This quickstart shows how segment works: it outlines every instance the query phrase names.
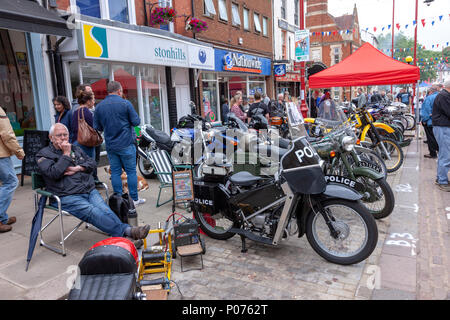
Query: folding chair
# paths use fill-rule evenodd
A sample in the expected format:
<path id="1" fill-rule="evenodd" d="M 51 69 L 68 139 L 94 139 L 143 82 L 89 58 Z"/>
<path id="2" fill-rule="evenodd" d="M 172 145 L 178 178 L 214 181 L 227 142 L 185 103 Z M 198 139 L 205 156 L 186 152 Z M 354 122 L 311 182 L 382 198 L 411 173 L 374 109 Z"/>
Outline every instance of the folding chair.
<path id="1" fill-rule="evenodd" d="M 50 192 L 45 190 L 45 183 L 42 175 L 36 172 L 32 172 L 32 188 L 35 192 L 35 205 L 35 212 L 37 211 L 39 199 L 39 196 L 47 196 L 49 200 L 52 199 L 56 200 L 57 204 L 57 207 L 46 205 L 45 208 L 51 211 L 54 216 L 45 226 L 41 228 L 40 233 L 40 245 L 45 247 L 57 253 L 61 254 L 66 257 L 65 242 L 84 222 L 84 221 L 79 222 L 66 236 L 64 232 L 63 216 L 73 216 L 68 213 L 61 208 L 61 201 L 59 197 L 54 194 Z M 44 230 L 54 222 L 59 217 L 60 225 L 60 232 L 61 240 L 60 242 L 61 248 L 56 248 L 44 242 L 43 238 L 43 234 Z M 104 189 L 106 194 L 106 199 L 110 198 L 109 197 L 107 184 L 101 182 L 96 182 L 96 188 L 100 187 Z M 90 225 L 86 223 L 86 229 Z"/>
<path id="2" fill-rule="evenodd" d="M 181 271 L 199 270 L 203 270 L 203 260 L 202 255 L 205 254 L 206 250 L 204 242 L 199 233 L 199 225 L 194 219 L 190 219 L 186 218 L 183 222 L 179 222 L 174 224 L 174 245 L 176 253 L 180 258 L 181 266 Z M 183 269 L 183 257 L 200 255 L 201 267 L 193 268 L 186 270 Z"/>

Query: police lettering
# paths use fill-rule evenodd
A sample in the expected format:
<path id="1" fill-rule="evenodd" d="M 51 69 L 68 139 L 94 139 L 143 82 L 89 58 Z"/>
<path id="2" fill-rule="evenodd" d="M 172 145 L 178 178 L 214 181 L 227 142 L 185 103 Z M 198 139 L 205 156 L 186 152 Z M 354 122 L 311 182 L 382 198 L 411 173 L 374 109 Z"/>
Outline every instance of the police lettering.
<path id="1" fill-rule="evenodd" d="M 213 206 L 213 202 L 212 200 L 202 199 L 195 198 L 194 201 L 195 203 L 200 204 L 206 205 Z"/>
<path id="2" fill-rule="evenodd" d="M 326 181 L 329 182 L 333 182 L 343 184 L 349 186 L 353 188 L 356 186 L 356 182 L 350 179 L 340 176 L 325 176 Z"/>

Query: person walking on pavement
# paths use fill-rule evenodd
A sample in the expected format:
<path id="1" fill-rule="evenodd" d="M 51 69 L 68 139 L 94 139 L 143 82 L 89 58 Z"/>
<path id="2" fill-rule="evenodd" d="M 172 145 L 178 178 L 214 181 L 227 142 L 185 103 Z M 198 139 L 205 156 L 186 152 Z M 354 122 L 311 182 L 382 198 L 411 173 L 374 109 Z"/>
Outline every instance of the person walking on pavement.
<path id="1" fill-rule="evenodd" d="M 11 125 L 8 117 L 2 107 L 0 107 L 0 180 L 1 184 L 0 189 L 0 233 L 7 232 L 12 230 L 12 226 L 16 221 L 16 217 L 8 216 L 7 211 L 12 201 L 15 189 L 17 188 L 19 182 L 15 172 L 11 156 L 14 155 L 20 160 L 24 159 L 25 154 L 18 142 Z"/>
<path id="2" fill-rule="evenodd" d="M 115 193 L 122 194 L 122 183 L 121 176 L 123 167 L 127 175 L 127 180 L 130 197 L 133 199 L 135 206 L 145 203 L 146 200 L 138 198 L 136 164 L 136 150 L 134 126 L 140 125 L 140 119 L 133 106 L 128 100 L 122 98 L 123 90 L 121 84 L 115 81 L 110 81 L 107 86 L 108 96 L 101 102 L 97 105 L 94 117 L 94 129 L 104 132 L 105 144 L 111 170 L 111 182 Z"/>
<path id="3" fill-rule="evenodd" d="M 358 88 L 357 90 L 358 94 L 357 99 L 357 106 L 358 108 L 362 108 L 367 102 L 367 98 L 364 92 L 363 92 L 362 88 Z"/>
<path id="4" fill-rule="evenodd" d="M 437 167 L 437 177 L 436 182 L 441 190 L 449 192 L 450 190 L 450 186 L 448 178 L 448 173 L 450 169 L 450 79 L 447 79 L 444 83 L 444 87 L 435 98 L 432 111 L 432 120 L 433 132 L 436 138 L 439 148 Z"/>
<path id="5" fill-rule="evenodd" d="M 438 88 L 435 84 L 429 89 L 430 93 L 424 100 L 422 106 L 420 110 L 421 121 L 426 135 L 428 148 L 429 150 L 429 154 L 423 156 L 426 158 L 437 158 L 437 152 L 439 149 L 438 144 L 435 137 L 433 133 L 432 118 L 432 114 L 433 104 L 435 99 L 438 94 Z"/>
<path id="6" fill-rule="evenodd" d="M 55 110 L 55 123 L 61 123 L 65 125 L 69 130 L 70 137 L 69 138 L 69 142 L 73 142 L 72 121 L 72 112 L 69 100 L 66 97 L 62 96 L 57 96 L 52 100 Z"/>

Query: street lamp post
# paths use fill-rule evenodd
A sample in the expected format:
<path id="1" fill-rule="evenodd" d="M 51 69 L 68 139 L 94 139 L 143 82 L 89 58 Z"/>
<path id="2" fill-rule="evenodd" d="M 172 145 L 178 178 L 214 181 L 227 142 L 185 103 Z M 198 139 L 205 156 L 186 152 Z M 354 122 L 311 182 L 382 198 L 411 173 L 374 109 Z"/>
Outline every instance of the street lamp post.
<path id="1" fill-rule="evenodd" d="M 300 93 L 301 102 L 300 107 L 300 111 L 304 117 L 308 117 L 307 116 L 308 107 L 306 105 L 305 101 L 306 91 L 305 93 L 306 84 L 305 69 L 306 65 L 305 62 L 301 62 L 300 65 L 301 74 Z M 303 30 L 305 29 L 305 25 L 304 4 L 304 0 L 299 0 L 299 15 L 300 29 Z"/>

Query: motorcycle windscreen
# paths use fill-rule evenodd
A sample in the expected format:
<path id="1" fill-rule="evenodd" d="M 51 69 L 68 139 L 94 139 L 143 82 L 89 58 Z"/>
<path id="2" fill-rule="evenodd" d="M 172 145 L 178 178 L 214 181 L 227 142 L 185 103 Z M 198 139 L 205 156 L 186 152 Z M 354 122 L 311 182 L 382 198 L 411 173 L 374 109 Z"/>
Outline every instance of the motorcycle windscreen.
<path id="1" fill-rule="evenodd" d="M 315 150 L 306 139 L 306 137 L 294 139 L 292 148 L 282 157 L 281 162 L 282 170 L 281 175 L 287 182 L 289 186 L 294 193 L 309 194 L 318 194 L 324 192 L 326 188 L 326 182 L 320 164 L 320 158 Z"/>

